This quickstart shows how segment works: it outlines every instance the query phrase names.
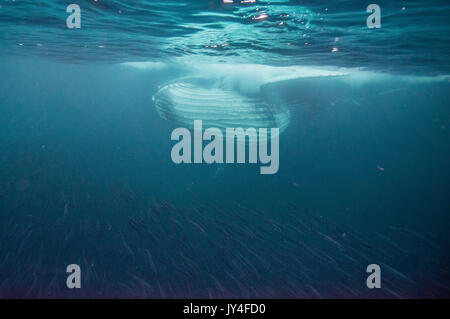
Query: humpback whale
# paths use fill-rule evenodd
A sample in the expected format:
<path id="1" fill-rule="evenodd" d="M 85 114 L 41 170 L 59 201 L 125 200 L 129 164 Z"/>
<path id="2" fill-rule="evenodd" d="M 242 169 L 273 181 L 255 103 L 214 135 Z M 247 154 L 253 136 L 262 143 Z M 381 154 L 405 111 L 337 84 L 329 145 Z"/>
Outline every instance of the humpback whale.
<path id="1" fill-rule="evenodd" d="M 276 84 L 285 81 L 302 78 L 311 78 L 348 75 L 348 70 L 331 71 L 326 69 L 296 66 L 286 67 L 279 67 L 264 65 L 242 64 L 192 64 L 184 66 L 190 75 L 173 80 L 160 86 L 152 98 L 157 111 L 162 118 L 176 125 L 192 129 L 194 120 L 202 120 L 204 128 L 215 127 L 223 131 L 227 128 L 256 128 L 278 128 L 280 135 L 289 126 L 291 114 L 288 106 L 290 103 L 277 94 Z"/>

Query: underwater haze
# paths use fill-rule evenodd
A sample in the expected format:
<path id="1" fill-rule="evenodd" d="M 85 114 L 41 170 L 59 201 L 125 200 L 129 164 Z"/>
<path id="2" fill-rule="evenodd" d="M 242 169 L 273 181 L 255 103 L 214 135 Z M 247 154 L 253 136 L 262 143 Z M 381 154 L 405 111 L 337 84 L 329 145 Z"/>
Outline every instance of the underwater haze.
<path id="1" fill-rule="evenodd" d="M 380 28 L 369 28 L 367 6 L 375 1 L 295 1 L 291 0 L 221 1 L 70 0 L 64 1 L 0 0 L 0 298 L 450 298 L 450 289 L 450 61 L 450 3 L 446 1 L 376 1 L 381 10 Z M 261 163 L 174 163 L 171 153 L 176 142 L 170 138 L 174 128 L 193 129 L 194 120 L 202 120 L 205 128 L 257 128 L 278 128 L 279 166 L 274 174 L 260 174 Z M 81 270 L 81 289 L 67 287 L 67 265 L 78 264 Z M 381 288 L 367 287 L 368 265 L 381 266 Z M 80 6 L 79 27 L 75 26 L 66 9 L 71 3 Z"/>

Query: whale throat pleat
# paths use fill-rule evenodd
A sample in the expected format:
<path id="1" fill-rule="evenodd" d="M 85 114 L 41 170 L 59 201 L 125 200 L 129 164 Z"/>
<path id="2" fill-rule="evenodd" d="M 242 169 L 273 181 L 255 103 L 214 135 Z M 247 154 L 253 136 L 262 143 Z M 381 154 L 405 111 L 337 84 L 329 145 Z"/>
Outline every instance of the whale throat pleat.
<path id="1" fill-rule="evenodd" d="M 185 127 L 192 128 L 195 120 L 203 120 L 203 127 L 216 127 L 224 130 L 228 128 L 278 128 L 282 131 L 289 125 L 289 111 L 284 105 L 272 103 L 262 98 L 243 95 L 236 91 L 209 86 L 194 79 L 181 79 L 163 86 L 159 90 L 153 97 L 156 109 L 160 117 L 173 123 Z"/>

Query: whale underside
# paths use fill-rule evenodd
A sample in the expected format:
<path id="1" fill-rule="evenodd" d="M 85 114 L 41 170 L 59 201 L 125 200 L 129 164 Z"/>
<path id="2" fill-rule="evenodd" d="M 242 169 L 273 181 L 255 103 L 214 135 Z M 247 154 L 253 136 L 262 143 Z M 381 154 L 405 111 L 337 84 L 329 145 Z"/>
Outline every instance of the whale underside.
<path id="1" fill-rule="evenodd" d="M 280 132 L 284 131 L 289 124 L 290 118 L 289 110 L 285 105 L 261 90 L 265 94 L 243 94 L 236 90 L 228 89 L 211 83 L 206 79 L 190 77 L 175 80 L 161 86 L 158 91 L 153 97 L 153 101 L 160 117 L 171 122 L 175 125 L 193 129 L 194 120 L 202 120 L 203 127 L 215 127 L 224 131 L 228 128 L 256 128 L 279 128 Z"/>

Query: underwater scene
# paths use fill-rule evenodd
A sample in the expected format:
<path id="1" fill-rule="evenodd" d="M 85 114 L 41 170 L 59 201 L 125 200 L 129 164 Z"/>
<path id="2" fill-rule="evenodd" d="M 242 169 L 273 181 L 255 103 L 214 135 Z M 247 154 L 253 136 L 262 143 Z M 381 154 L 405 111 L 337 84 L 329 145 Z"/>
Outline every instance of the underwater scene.
<path id="1" fill-rule="evenodd" d="M 0 298 L 429 298 L 450 298 L 450 1 L 410 1 L 184 0 L 153 1 L 149 0 L 0 0 Z"/>

